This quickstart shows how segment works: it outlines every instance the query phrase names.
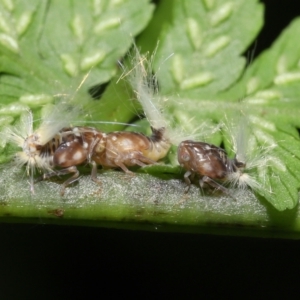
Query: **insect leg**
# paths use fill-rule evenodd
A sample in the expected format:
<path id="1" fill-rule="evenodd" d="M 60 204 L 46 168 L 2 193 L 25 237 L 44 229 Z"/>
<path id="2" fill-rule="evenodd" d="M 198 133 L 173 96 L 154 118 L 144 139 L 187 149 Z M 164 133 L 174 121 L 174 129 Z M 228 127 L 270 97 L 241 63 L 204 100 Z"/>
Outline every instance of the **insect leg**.
<path id="1" fill-rule="evenodd" d="M 60 194 L 63 196 L 65 191 L 65 188 L 70 184 L 78 180 L 79 175 L 79 171 L 77 170 L 76 166 L 72 166 L 64 170 L 66 175 L 67 174 L 70 173 L 74 173 L 74 175 L 67 179 L 62 185 Z"/>
<path id="2" fill-rule="evenodd" d="M 188 178 L 191 176 L 193 176 L 193 172 L 189 171 L 187 171 L 184 175 L 184 179 L 187 185 L 187 186 L 184 191 L 184 193 L 187 193 L 189 191 L 191 184 L 191 180 Z"/>
<path id="3" fill-rule="evenodd" d="M 140 153 L 135 153 L 135 157 L 131 159 L 131 161 L 132 163 L 142 167 L 149 164 L 157 164 L 157 162 L 151 159 L 146 157 Z"/>
<path id="4" fill-rule="evenodd" d="M 99 184 L 101 184 L 101 182 L 97 177 L 97 165 L 95 161 L 91 161 L 92 169 L 91 175 L 91 179 L 95 182 Z"/>
<path id="5" fill-rule="evenodd" d="M 61 170 L 56 171 L 43 174 L 43 175 L 36 180 L 36 182 L 39 181 L 46 180 L 54 176 L 66 175 L 67 174 L 74 173 L 74 175 L 67 179 L 62 185 L 60 194 L 63 196 L 65 192 L 65 188 L 70 184 L 78 180 L 79 175 L 79 171 L 77 170 L 76 166 L 72 166 Z"/>
<path id="6" fill-rule="evenodd" d="M 205 183 L 218 190 L 229 196 L 235 200 L 236 200 L 234 196 L 229 192 L 229 190 L 209 177 L 207 176 L 205 176 L 199 180 L 200 187 L 203 188 Z"/>
<path id="7" fill-rule="evenodd" d="M 123 162 L 123 160 L 119 159 L 115 159 L 114 161 L 115 165 L 121 168 L 125 173 L 130 175 L 134 175 L 134 173 L 127 168 Z"/>

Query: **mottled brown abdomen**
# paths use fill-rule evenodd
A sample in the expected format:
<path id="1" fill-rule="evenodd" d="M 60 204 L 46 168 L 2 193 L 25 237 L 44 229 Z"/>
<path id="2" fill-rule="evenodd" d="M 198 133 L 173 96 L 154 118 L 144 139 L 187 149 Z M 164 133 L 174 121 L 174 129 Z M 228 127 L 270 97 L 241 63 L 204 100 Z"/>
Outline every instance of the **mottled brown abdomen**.
<path id="1" fill-rule="evenodd" d="M 185 170 L 190 171 L 197 174 L 201 176 L 207 176 L 213 179 L 222 180 L 226 179 L 227 169 L 227 158 L 226 154 L 224 150 L 211 144 L 206 143 L 202 142 L 198 142 L 187 140 L 180 143 L 178 149 L 178 162 Z"/>

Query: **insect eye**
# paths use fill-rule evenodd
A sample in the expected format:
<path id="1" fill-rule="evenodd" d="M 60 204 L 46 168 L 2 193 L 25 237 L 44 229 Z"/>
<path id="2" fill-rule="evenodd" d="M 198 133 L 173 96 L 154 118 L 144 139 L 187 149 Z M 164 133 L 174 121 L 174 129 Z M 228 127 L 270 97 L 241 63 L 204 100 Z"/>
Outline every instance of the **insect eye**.
<path id="1" fill-rule="evenodd" d="M 236 161 L 236 163 L 235 164 L 237 168 L 245 168 L 246 166 L 246 164 L 242 162 Z"/>
<path id="2" fill-rule="evenodd" d="M 189 161 L 190 160 L 190 156 L 189 155 L 185 153 L 185 154 L 182 155 L 182 160 L 185 161 Z"/>

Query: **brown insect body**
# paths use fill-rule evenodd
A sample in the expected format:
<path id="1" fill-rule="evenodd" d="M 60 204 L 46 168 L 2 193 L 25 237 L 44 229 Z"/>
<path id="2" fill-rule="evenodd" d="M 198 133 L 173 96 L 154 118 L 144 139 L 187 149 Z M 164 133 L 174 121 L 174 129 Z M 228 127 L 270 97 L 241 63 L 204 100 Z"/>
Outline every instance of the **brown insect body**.
<path id="1" fill-rule="evenodd" d="M 229 174 L 236 172 L 245 167 L 244 163 L 238 161 L 236 158 L 232 159 L 228 159 L 226 152 L 222 149 L 214 145 L 202 142 L 197 142 L 189 140 L 180 143 L 178 150 L 178 162 L 187 171 L 184 175 L 185 182 L 188 184 L 186 191 L 189 190 L 191 183 L 189 177 L 193 177 L 197 174 L 200 178 L 199 183 L 202 188 L 205 183 L 226 193 L 229 194 L 227 189 L 214 180 L 223 181 L 227 180 Z"/>
<path id="2" fill-rule="evenodd" d="M 91 146 L 96 139 L 102 139 L 104 134 L 90 127 L 76 127 L 72 128 L 64 128 L 57 133 L 49 142 L 44 145 L 40 145 L 33 135 L 26 139 L 25 141 L 23 150 L 25 154 L 32 157 L 35 161 L 39 160 L 43 162 L 43 165 L 47 165 L 49 169 L 55 167 L 61 167 L 63 168 L 82 163 L 87 159 L 88 153 L 92 151 Z"/>
<path id="3" fill-rule="evenodd" d="M 105 167 L 113 168 L 120 167 L 125 173 L 132 173 L 126 168 L 132 166 L 143 166 L 149 164 L 153 164 L 167 155 L 171 145 L 163 136 L 164 129 L 162 128 L 158 130 L 152 128 L 153 134 L 149 137 L 146 136 L 140 133 L 122 131 L 124 132 L 112 132 L 107 134 L 105 151 L 99 153 L 96 148 L 91 159 L 96 162 L 96 163 Z"/>
<path id="4" fill-rule="evenodd" d="M 73 175 L 64 182 L 61 189 L 61 193 L 63 196 L 66 186 L 67 186 L 77 180 L 79 176 L 79 172 L 76 166 L 80 165 L 87 162 L 91 163 L 93 167 L 92 170 L 92 180 L 97 181 L 96 168 L 91 160 L 92 152 L 97 148 L 99 152 L 102 146 L 102 151 L 104 151 L 104 147 L 106 135 L 92 127 L 74 127 L 72 128 L 63 128 L 58 135 L 60 138 L 60 143 L 55 150 L 50 153 L 48 151 L 48 158 L 51 162 L 51 167 L 54 168 L 63 168 L 62 169 L 43 174 L 43 176 L 37 180 L 44 180 L 56 176 L 73 173 Z M 46 145 L 50 149 L 52 141 Z"/>
<path id="5" fill-rule="evenodd" d="M 79 176 L 79 172 L 76 166 L 84 163 L 88 163 L 92 164 L 92 180 L 99 182 L 97 178 L 97 164 L 107 168 L 115 168 L 120 167 L 125 173 L 131 173 L 127 167 L 134 166 L 143 166 L 149 164 L 153 164 L 160 159 L 165 157 L 171 145 L 163 136 L 164 128 L 156 130 L 152 128 L 153 133 L 149 138 L 141 133 L 129 132 L 113 132 L 106 134 L 101 132 L 96 129 L 88 127 L 75 127 L 73 128 L 64 128 L 60 133 L 61 139 L 61 143 L 54 152 L 47 152 L 49 155 L 49 160 L 52 158 L 51 166 L 63 169 L 44 174 L 41 180 L 47 179 L 53 176 L 68 174 L 73 172 L 73 176 L 64 182 L 62 186 L 61 193 L 63 195 L 66 186 L 77 180 Z M 51 148 L 52 144 L 47 147 Z"/>
<path id="6" fill-rule="evenodd" d="M 53 155 L 53 167 L 59 167 L 64 168 L 82 164 L 83 163 L 90 160 L 90 158 L 95 147 L 98 147 L 99 151 L 102 144 L 102 151 L 104 150 L 104 146 L 105 142 L 106 134 L 103 133 L 91 127 L 75 127 L 73 128 L 64 128 L 61 132 L 62 138 L 62 142 L 57 148 Z"/>
<path id="7" fill-rule="evenodd" d="M 53 137 L 51 141 L 46 144 L 42 146 L 36 144 L 35 147 L 36 148 L 35 155 L 37 155 L 49 165 L 49 167 L 52 167 L 53 165 L 53 158 L 54 154 L 61 143 L 62 143 L 63 139 L 61 134 L 59 133 Z"/>

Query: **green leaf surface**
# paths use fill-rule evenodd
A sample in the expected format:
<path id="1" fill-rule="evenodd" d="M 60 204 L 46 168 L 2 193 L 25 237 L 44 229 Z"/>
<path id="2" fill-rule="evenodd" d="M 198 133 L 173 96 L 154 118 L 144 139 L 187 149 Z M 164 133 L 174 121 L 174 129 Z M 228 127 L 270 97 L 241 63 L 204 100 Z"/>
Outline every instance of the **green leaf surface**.
<path id="1" fill-rule="evenodd" d="M 204 1 L 185 1 L 173 1 L 172 22 L 166 25 L 159 38 L 161 41 L 158 50 L 158 57 L 157 66 L 162 66 L 158 78 L 165 83 L 162 87 L 162 93 L 180 93 L 180 97 L 187 97 L 197 99 L 201 98 L 210 99 L 219 91 L 226 89 L 237 80 L 243 71 L 246 60 L 241 55 L 253 40 L 262 26 L 262 16 L 263 12 L 262 5 L 255 0 L 223 1 L 213 1 L 211 6 Z M 174 58 L 164 61 L 173 52 Z"/>
<path id="2" fill-rule="evenodd" d="M 117 66 L 132 45 L 133 37 L 140 33 L 137 43 L 144 50 L 154 50 L 159 39 L 153 70 L 157 72 L 160 93 L 164 98 L 164 110 L 170 118 L 174 127 L 188 133 L 195 131 L 200 140 L 219 145 L 224 145 L 229 155 L 234 155 L 230 125 L 241 112 L 249 118 L 251 156 L 264 158 L 265 167 L 256 166 L 251 172 L 260 185 L 255 191 L 232 189 L 235 199 L 208 190 L 203 196 L 198 186 L 193 184 L 190 193 L 184 194 L 183 170 L 176 163 L 176 147 L 172 148 L 165 165 L 157 165 L 141 168 L 133 178 L 117 171 L 99 171 L 100 186 L 89 179 L 90 168 L 83 169 L 79 182 L 68 187 L 65 198 L 58 196 L 62 180 L 37 183 L 35 195 L 31 195 L 25 174 L 3 164 L 0 179 L 1 198 L 0 213 L 3 220 L 21 222 L 40 220 L 60 224 L 76 224 L 152 230 L 200 232 L 221 232 L 225 233 L 271 236 L 277 231 L 277 236 L 299 236 L 300 227 L 298 206 L 300 182 L 300 147 L 299 134 L 296 127 L 300 127 L 299 117 L 300 43 L 296 37 L 300 34 L 300 19 L 294 20 L 273 45 L 246 68 L 246 60 L 243 55 L 262 27 L 263 8 L 259 0 L 184 0 L 160 1 L 156 9 L 147 1 L 120 0 L 116 1 L 42 1 L 34 3 L 23 1 L 0 2 L 0 93 L 1 97 L 0 124 L 3 128 L 17 119 L 21 112 L 29 108 L 34 109 L 35 117 L 39 118 L 42 108 L 55 101 L 57 95 L 68 95 L 85 108 L 84 118 L 87 123 L 108 121 L 130 123 L 138 113 L 133 100 L 134 95 L 125 80 L 119 80 L 120 76 Z M 87 90 L 100 85 L 111 81 L 100 100 L 92 100 Z M 122 130 L 125 125 L 91 124 L 105 131 Z M 3 162 L 11 149 L 5 149 L 0 158 Z M 137 122 L 141 129 L 144 122 Z M 245 228 L 242 232 L 235 228 Z"/>
<path id="3" fill-rule="evenodd" d="M 141 31 L 150 19 L 153 8 L 146 0 L 137 2 L 131 1 L 85 1 L 43 1 L 33 3 L 24 1 L 12 2 L 12 7 L 8 8 L 4 5 L 0 4 L 0 12 L 5 16 L 0 27 L 0 68 L 2 73 L 0 85 L 2 106 L 20 100 L 22 95 L 32 96 L 35 100 L 24 102 L 31 107 L 40 106 L 46 102 L 40 97 L 33 97 L 41 95 L 52 97 L 57 94 L 74 94 L 77 101 L 88 105 L 90 115 L 92 110 L 95 114 L 92 118 L 100 120 L 105 116 L 109 118 L 114 112 L 119 103 L 110 99 L 110 105 L 102 105 L 99 110 L 97 102 L 92 103 L 87 92 L 88 87 L 111 80 L 117 72 L 117 60 L 123 57 L 132 43 L 132 37 Z M 28 19 L 22 30 L 18 30 L 18 21 L 27 14 Z M 84 84 L 78 91 L 79 84 Z M 1 35 L 5 35 L 1 43 Z M 115 120 L 111 118 L 106 121 Z"/>
<path id="4" fill-rule="evenodd" d="M 249 191 L 238 192 L 236 200 L 218 193 L 207 194 L 203 196 L 197 186 L 192 186 L 188 194 L 184 193 L 185 185 L 181 179 L 174 179 L 169 175 L 169 179 L 160 179 L 148 174 L 127 175 L 122 172 L 111 171 L 99 172 L 101 179 L 101 185 L 96 184 L 90 180 L 89 176 L 83 176 L 79 182 L 67 188 L 65 196 L 61 198 L 57 197 L 62 180 L 53 182 L 47 181 L 36 186 L 36 192 L 33 196 L 29 190 L 29 184 L 20 172 L 14 173 L 9 169 L 1 170 L 0 183 L 0 216 L 3 221 L 14 222 L 31 222 L 57 224 L 73 224 L 87 226 L 99 226 L 137 230 L 166 231 L 244 235 L 252 235 L 266 237 L 299 237 L 300 221 L 294 217 L 299 214 L 299 208 L 280 213 L 263 200 L 259 200 Z M 17 185 L 19 189 L 11 189 L 12 185 Z M 163 166 L 163 171 L 172 171 Z M 89 173 L 87 169 L 82 173 Z"/>
<path id="5" fill-rule="evenodd" d="M 294 126 L 299 126 L 299 77 L 299 43 L 293 38 L 299 35 L 300 24 L 297 19 L 286 29 L 270 49 L 266 51 L 245 69 L 245 59 L 240 57 L 260 29 L 263 7 L 256 1 L 213 1 L 209 6 L 205 1 L 194 3 L 173 1 L 172 22 L 166 23 L 160 36 L 161 42 L 158 49 L 156 64 L 161 86 L 161 93 L 166 94 L 168 98 L 168 108 L 177 123 L 186 127 L 187 122 L 190 131 L 198 127 L 201 123 L 224 127 L 223 125 L 241 113 L 251 119 L 250 130 L 255 137 L 256 148 L 251 155 L 255 159 L 268 153 L 264 163 L 267 167 L 262 171 L 255 171 L 262 174 L 255 177 L 261 186 L 256 192 L 265 198 L 280 211 L 294 208 L 298 203 L 299 178 L 294 174 L 298 174 L 298 160 L 295 156 L 300 148 L 299 135 Z M 225 36 L 232 42 L 221 48 L 211 56 L 206 54 L 215 40 L 221 40 Z M 222 136 L 227 152 L 233 156 L 232 143 L 225 140 L 233 140 L 225 125 Z M 209 136 L 203 132 L 201 139 L 214 144 L 221 134 L 217 131 Z M 251 11 L 251 19 L 241 15 L 246 11 Z M 170 96 L 168 88 L 179 96 Z M 174 56 L 164 61 L 170 53 L 174 53 Z M 189 76 L 187 72 L 195 74 Z M 210 74 L 207 78 L 203 74 Z"/>

